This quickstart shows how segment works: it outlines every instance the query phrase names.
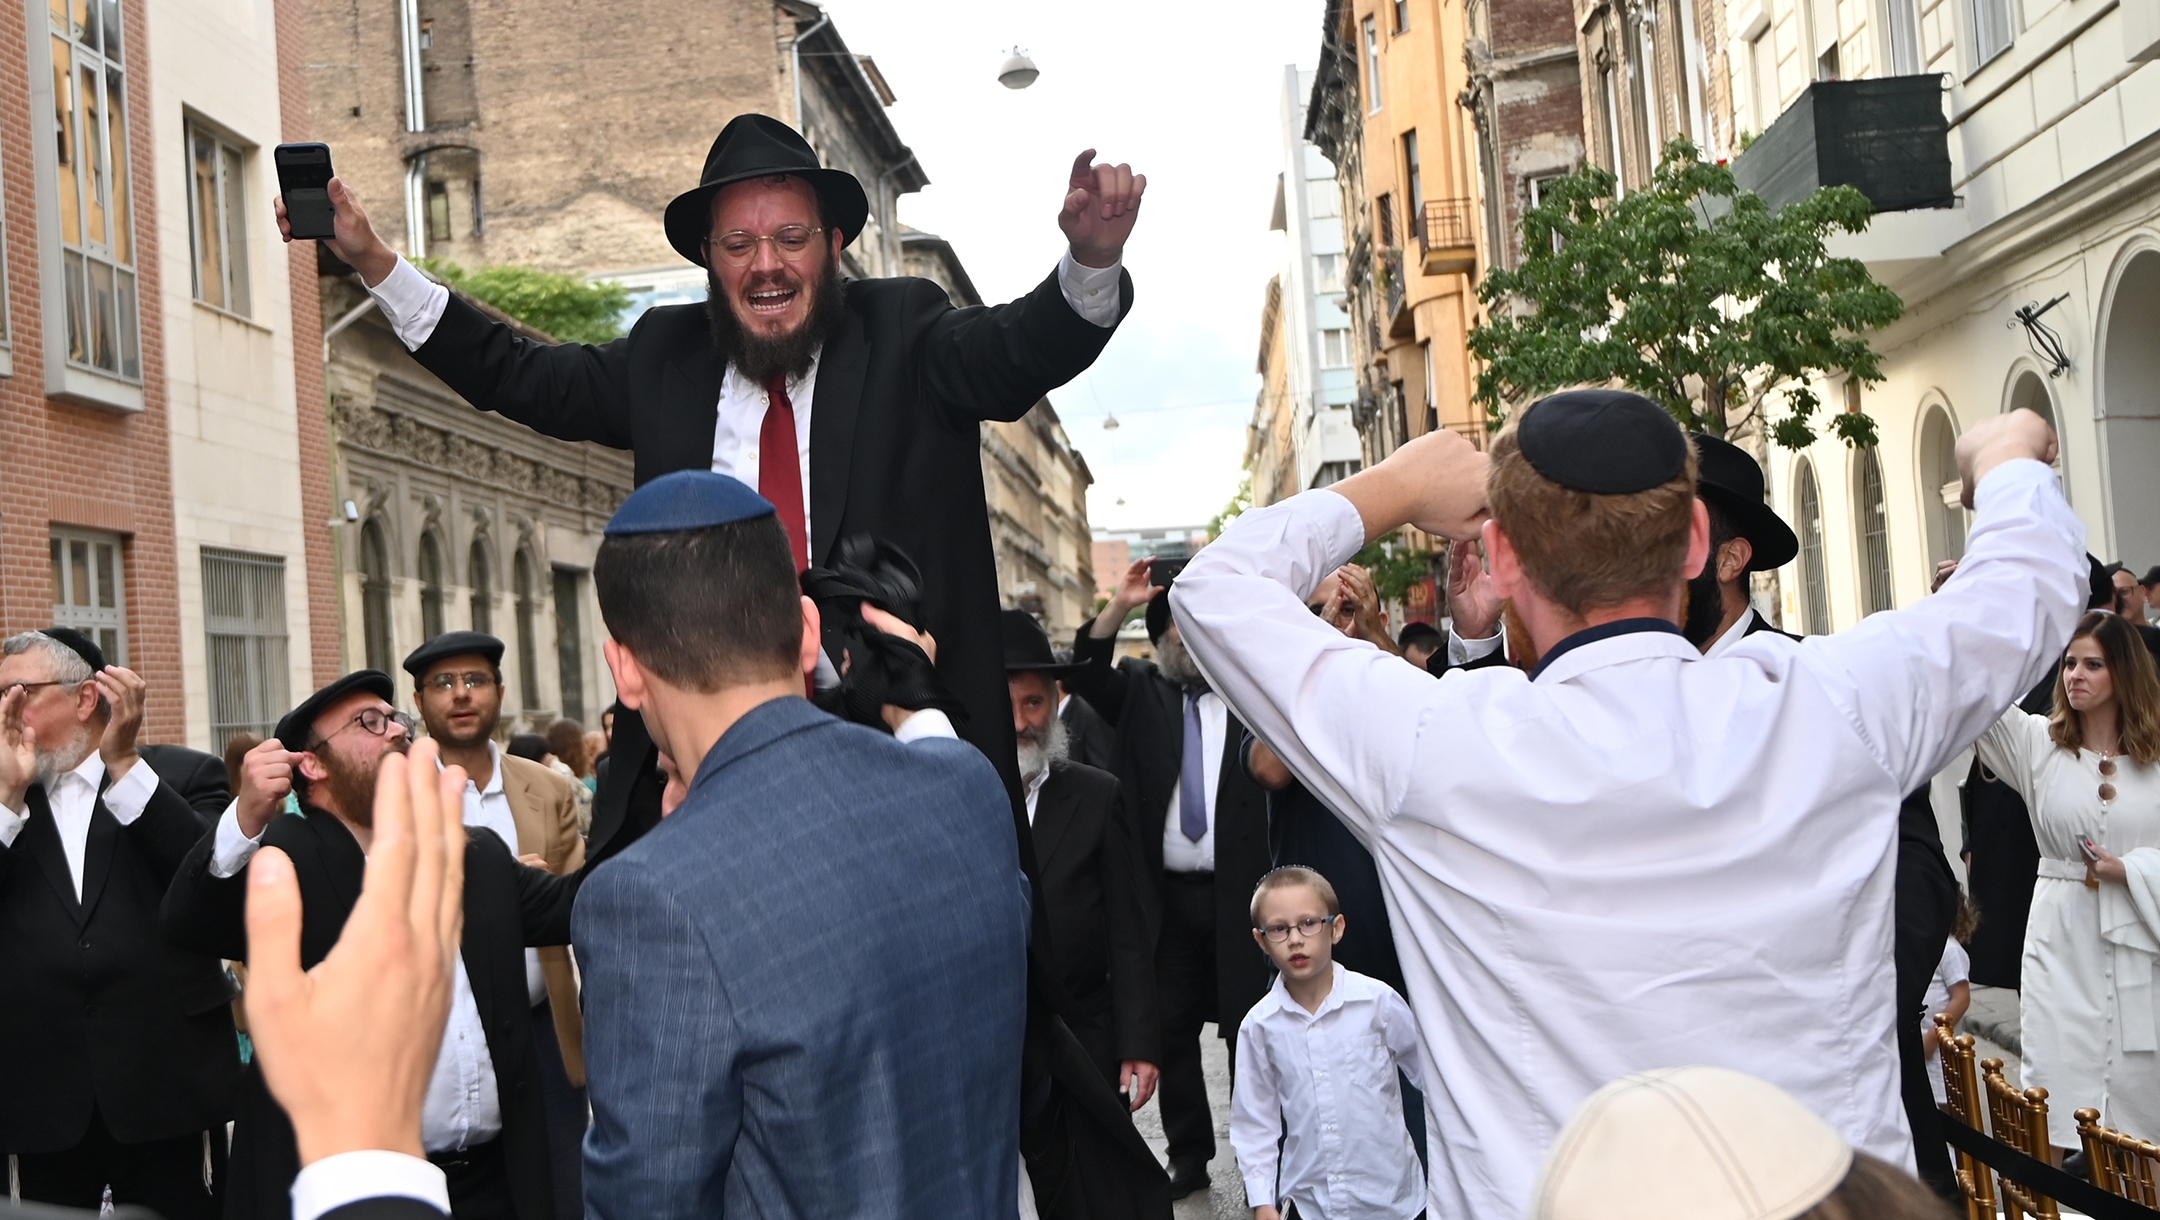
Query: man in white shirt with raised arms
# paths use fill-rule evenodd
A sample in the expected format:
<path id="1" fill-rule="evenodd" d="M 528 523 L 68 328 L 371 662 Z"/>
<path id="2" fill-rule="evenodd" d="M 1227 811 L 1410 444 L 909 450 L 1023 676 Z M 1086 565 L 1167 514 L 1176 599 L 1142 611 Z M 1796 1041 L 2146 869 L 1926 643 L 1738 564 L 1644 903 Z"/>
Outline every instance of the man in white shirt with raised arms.
<path id="1" fill-rule="evenodd" d="M 1542 1153 L 1582 1099 L 1628 1072 L 1706 1062 L 1761 1074 L 1800 1098 L 1859 1148 L 1902 1165 L 1911 1159 L 1892 1033 L 1891 896 L 1898 801 L 1973 739 L 2056 658 L 2082 603 L 2084 534 L 2052 474 L 2053 431 L 2023 410 L 1973 426 L 1957 444 L 1966 502 L 1977 508 L 1963 568 L 1939 595 L 1800 646 L 1746 640 L 1707 660 L 1679 634 L 1683 584 L 1708 554 L 1708 517 L 1694 494 L 1694 455 L 1676 425 L 1648 400 L 1616 390 L 1559 393 L 1529 406 L 1483 455 L 1445 431 L 1419 438 L 1352 479 L 1249 514 L 1190 563 L 1170 595 L 1182 634 L 1216 690 L 1372 850 L 1393 911 L 1404 973 L 1432 1077 L 1428 1103 L 1433 1215 L 1506 1217 L 1523 1211 Z M 1406 525 L 1457 539 L 1479 534 L 1499 593 L 1510 599 L 1543 663 L 1531 674 L 1495 667 L 1438 680 L 1313 618 L 1303 595 L 1363 546 Z"/>

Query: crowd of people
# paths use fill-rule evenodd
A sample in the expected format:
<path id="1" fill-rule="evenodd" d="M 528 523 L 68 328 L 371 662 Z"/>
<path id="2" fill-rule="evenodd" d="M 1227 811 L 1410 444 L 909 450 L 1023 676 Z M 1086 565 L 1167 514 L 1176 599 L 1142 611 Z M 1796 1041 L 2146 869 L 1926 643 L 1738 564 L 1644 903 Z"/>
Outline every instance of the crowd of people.
<path id="1" fill-rule="evenodd" d="M 609 522 L 592 570 L 618 700 L 596 735 L 569 721 L 513 736 L 502 721 L 502 641 L 472 630 L 439 634 L 404 658 L 405 681 L 368 669 L 330 681 L 224 760 L 137 742 L 148 684 L 61 626 L 0 642 L 0 971 L 17 986 L 0 1012 L 0 1122 L 14 1199 L 83 1208 L 141 1205 L 166 1216 L 518 1219 L 752 1216 L 1166 1217 L 1220 1159 L 1202 1059 L 1210 1024 L 1233 1065 L 1228 1149 L 1255 1220 L 1614 1214 L 1937 1217 L 1950 1184 L 1929 1086 L 1930 1012 L 1954 1009 L 1984 956 L 1926 799 L 1930 779 L 1965 751 L 2028 812 L 2036 862 L 2022 944 L 2026 1080 L 2134 1135 L 2160 1136 L 2151 964 L 2160 944 L 2160 688 L 2140 607 L 2094 562 L 2052 472 L 2053 432 L 2029 411 L 1974 424 L 1957 445 L 1971 528 L 1966 556 L 1927 599 L 1829 638 L 1789 637 L 1752 608 L 1749 579 L 1798 551 L 1747 453 L 1619 390 L 1566 390 L 1530 404 L 1483 450 L 1440 432 L 1335 485 L 1245 515 L 1181 569 L 1136 562 L 1064 652 L 1029 613 L 997 609 L 974 448 L 975 420 L 1015 417 L 1099 353 L 1133 299 L 1121 262 L 1146 180 L 1082 154 L 1058 216 L 1070 249 L 1039 289 L 1009 306 L 958 310 L 922 281 L 840 281 L 837 258 L 865 221 L 862 188 L 774 119 L 736 119 L 666 219 L 670 241 L 712 276 L 707 306 L 655 308 L 613 345 L 548 347 L 476 312 L 387 249 L 341 182 L 330 251 L 360 275 L 416 358 L 481 409 L 636 452 L 639 485 Z M 1448 625 L 1387 629 L 1374 579 L 1350 557 L 1406 526 L 1448 539 Z M 1967 841 L 1980 928 L 2005 919 L 1981 881 L 2007 872 L 1977 821 Z M 1116 656 L 1120 628 L 1141 612 L 1153 659 Z M 1131 1117 L 1159 1098 L 1167 1167 Z"/>

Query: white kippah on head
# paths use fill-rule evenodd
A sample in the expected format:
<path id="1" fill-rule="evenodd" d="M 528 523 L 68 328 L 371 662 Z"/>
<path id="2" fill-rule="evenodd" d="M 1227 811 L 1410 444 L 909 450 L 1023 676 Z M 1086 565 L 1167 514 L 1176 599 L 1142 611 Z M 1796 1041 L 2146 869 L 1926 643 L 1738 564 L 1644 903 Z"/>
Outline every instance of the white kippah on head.
<path id="1" fill-rule="evenodd" d="M 1528 1216 L 1538 1220 L 1787 1220 L 1817 1205 L 1842 1183 L 1853 1162 L 1853 1149 L 1835 1130 L 1791 1095 L 1765 1081 L 1724 1067 L 1690 1066 L 1634 1074 L 1612 1082 L 1588 1098 L 1560 1132 L 1541 1171 Z"/>

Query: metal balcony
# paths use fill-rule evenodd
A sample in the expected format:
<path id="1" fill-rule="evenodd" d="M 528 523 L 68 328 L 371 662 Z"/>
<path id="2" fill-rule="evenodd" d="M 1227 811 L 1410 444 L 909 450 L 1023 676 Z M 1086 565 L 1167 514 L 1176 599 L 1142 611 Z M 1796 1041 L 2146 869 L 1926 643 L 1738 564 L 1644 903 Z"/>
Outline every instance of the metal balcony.
<path id="1" fill-rule="evenodd" d="M 1473 271 L 1477 262 L 1472 199 L 1461 198 L 1428 201 L 1418 219 L 1417 233 L 1423 252 L 1422 270 L 1427 274 L 1463 273 Z"/>
<path id="2" fill-rule="evenodd" d="M 1813 84 L 1732 163 L 1737 185 L 1758 195 L 1774 209 L 1804 199 L 1823 186 L 1852 185 L 1865 194 L 1878 213 L 1954 206 L 1942 77 L 1938 73 Z"/>

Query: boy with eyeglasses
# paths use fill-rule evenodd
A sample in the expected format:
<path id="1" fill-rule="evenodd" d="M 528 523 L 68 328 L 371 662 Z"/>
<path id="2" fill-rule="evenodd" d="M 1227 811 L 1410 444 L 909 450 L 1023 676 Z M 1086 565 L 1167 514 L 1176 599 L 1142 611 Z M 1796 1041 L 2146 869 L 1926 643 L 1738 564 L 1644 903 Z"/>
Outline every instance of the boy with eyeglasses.
<path id="1" fill-rule="evenodd" d="M 1412 1220 L 1426 1211 L 1424 1172 L 1403 1120 L 1398 1071 L 1421 1091 L 1427 1090 L 1412 1013 L 1404 1000 L 1384 983 L 1335 964 L 1332 947 L 1347 933 L 1335 891 L 1326 878 L 1310 868 L 1286 865 L 1263 876 L 1250 902 L 1254 939 L 1279 972 L 1273 986 L 1240 1025 L 1229 1131 L 1255 1220 Z"/>

